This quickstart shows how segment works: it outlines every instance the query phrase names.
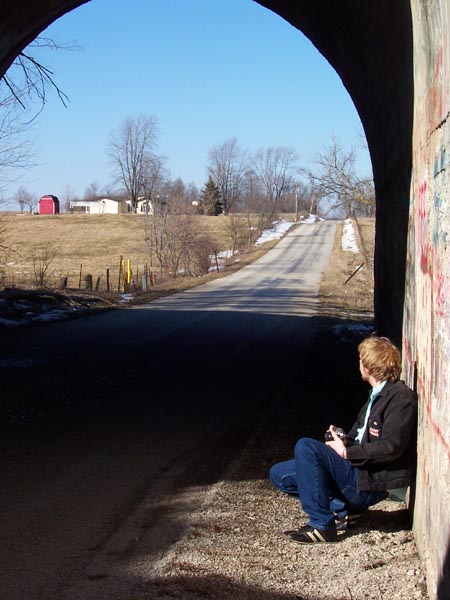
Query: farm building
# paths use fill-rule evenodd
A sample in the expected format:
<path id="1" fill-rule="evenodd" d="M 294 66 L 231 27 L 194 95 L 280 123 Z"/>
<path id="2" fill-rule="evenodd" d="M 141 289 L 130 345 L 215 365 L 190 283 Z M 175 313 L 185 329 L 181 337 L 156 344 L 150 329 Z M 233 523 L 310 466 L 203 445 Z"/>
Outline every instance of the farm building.
<path id="1" fill-rule="evenodd" d="M 78 213 L 95 214 L 121 214 L 130 212 L 129 204 L 126 200 L 107 198 L 100 198 L 102 199 L 75 201 L 71 201 L 69 209 L 71 213 L 80 212 Z"/>
<path id="2" fill-rule="evenodd" d="M 158 195 L 156 201 L 149 199 L 139 199 L 137 203 L 137 214 L 151 215 L 155 215 L 155 209 L 159 208 L 164 210 L 167 206 L 167 199 L 161 199 Z"/>
<path id="3" fill-rule="evenodd" d="M 59 214 L 60 208 L 59 200 L 56 196 L 52 195 L 45 195 L 40 198 L 39 203 L 39 215 L 50 215 Z"/>

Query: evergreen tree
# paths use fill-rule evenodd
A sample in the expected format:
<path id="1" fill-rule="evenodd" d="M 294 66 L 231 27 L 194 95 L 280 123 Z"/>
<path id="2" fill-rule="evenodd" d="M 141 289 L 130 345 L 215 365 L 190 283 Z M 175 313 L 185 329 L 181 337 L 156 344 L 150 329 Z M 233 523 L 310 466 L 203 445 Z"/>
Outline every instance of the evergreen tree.
<path id="1" fill-rule="evenodd" d="M 201 193 L 199 201 L 199 213 L 206 215 L 218 215 L 223 213 L 223 204 L 218 187 L 210 176 Z"/>

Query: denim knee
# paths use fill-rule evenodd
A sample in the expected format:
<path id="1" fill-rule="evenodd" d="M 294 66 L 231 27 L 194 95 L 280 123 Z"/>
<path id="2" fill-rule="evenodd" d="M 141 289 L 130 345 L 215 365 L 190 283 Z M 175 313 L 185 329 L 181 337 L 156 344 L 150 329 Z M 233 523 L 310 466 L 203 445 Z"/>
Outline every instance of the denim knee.
<path id="1" fill-rule="evenodd" d="M 300 458 L 311 453 L 317 445 L 322 443 L 314 439 L 310 438 L 301 438 L 296 442 L 294 453 L 296 458 Z"/>
<path id="2" fill-rule="evenodd" d="M 295 467 L 291 466 L 292 461 L 287 461 L 278 463 L 272 466 L 269 472 L 269 478 L 273 486 L 280 491 L 291 495 L 298 496 L 298 489 L 295 474 Z"/>
<path id="3" fill-rule="evenodd" d="M 270 468 L 269 475 L 269 479 L 274 487 L 279 488 L 281 482 L 281 478 L 278 473 L 278 471 L 277 464 L 275 464 Z"/>

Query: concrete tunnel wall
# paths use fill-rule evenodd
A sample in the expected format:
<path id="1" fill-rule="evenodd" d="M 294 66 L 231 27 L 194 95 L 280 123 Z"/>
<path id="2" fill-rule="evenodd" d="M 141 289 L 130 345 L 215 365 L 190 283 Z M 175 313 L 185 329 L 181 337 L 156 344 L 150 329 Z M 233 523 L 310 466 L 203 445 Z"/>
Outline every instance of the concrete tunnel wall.
<path id="1" fill-rule="evenodd" d="M 418 545 L 427 565 L 430 598 L 450 599 L 450 324 L 450 201 L 449 197 L 450 187 L 450 49 L 449 45 L 450 5 L 449 1 L 429 0 L 412 4 L 414 35 L 414 69 L 415 91 L 413 142 L 413 163 L 410 210 L 409 214 L 405 308 L 403 328 L 403 350 L 406 376 L 410 383 L 416 381 L 420 400 L 418 454 L 417 495 L 414 523 L 414 529 Z"/>
<path id="2" fill-rule="evenodd" d="M 389 335 L 403 346 L 404 376 L 408 384 L 418 389 L 420 403 L 417 495 L 415 504 L 414 527 L 419 551 L 426 565 L 430 598 L 442 600 L 450 598 L 450 478 L 449 474 L 450 444 L 449 404 L 450 376 L 448 365 L 450 354 L 449 291 L 450 263 L 448 253 L 448 160 L 447 145 L 450 139 L 449 108 L 450 79 L 448 70 L 450 63 L 448 35 L 450 0 L 382 0 L 362 2 L 355 0 L 258 0 L 260 4 L 279 14 L 306 35 L 337 71 L 354 102 L 363 123 L 372 159 L 377 198 L 377 222 L 375 268 L 375 316 L 378 333 Z M 19 52 L 57 18 L 90 0 L 3 0 L 0 6 L 0 75 L 4 73 Z"/>

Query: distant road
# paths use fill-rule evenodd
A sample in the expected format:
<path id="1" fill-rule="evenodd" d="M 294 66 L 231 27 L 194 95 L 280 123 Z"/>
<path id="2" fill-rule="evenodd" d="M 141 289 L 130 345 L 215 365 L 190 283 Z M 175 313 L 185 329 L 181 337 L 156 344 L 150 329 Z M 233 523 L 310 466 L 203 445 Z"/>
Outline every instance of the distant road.
<path id="1" fill-rule="evenodd" d="M 230 277 L 138 307 L 9 333 L 0 340 L 0 390 L 2 403 L 22 404 L 23 410 L 15 412 L 16 430 L 5 429 L 2 439 L 0 502 L 0 559 L 1 569 L 0 598 L 11 600 L 63 598 L 67 587 L 83 576 L 84 571 L 147 494 L 165 495 L 178 486 L 214 482 L 228 462 L 235 457 L 270 404 L 281 396 L 279 381 L 296 375 L 315 331 L 314 311 L 320 276 L 331 252 L 335 230 L 333 221 L 295 227 L 269 254 Z M 175 529 L 154 543 L 152 560 L 166 551 L 183 532 Z"/>

